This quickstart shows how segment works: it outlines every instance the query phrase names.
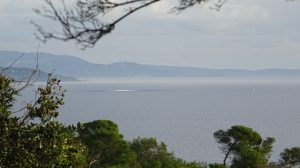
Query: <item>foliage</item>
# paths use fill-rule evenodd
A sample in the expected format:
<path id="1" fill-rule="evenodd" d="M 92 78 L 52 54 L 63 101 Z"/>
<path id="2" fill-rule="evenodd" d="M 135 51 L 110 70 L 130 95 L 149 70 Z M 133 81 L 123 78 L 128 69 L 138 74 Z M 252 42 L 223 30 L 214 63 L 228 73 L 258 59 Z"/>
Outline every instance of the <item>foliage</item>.
<path id="1" fill-rule="evenodd" d="M 213 164 L 209 164 L 209 168 L 227 168 L 229 167 L 222 165 L 224 164 L 214 163 Z"/>
<path id="2" fill-rule="evenodd" d="M 294 147 L 292 148 L 287 148 L 280 154 L 281 158 L 278 165 L 279 165 L 279 167 L 291 168 L 292 167 L 300 166 L 300 147 Z"/>
<path id="3" fill-rule="evenodd" d="M 268 160 L 270 156 L 270 153 L 272 149 L 272 145 L 276 140 L 273 138 L 268 138 L 264 141 L 261 137 L 260 134 L 250 128 L 240 125 L 236 125 L 238 126 L 233 126 L 229 129 L 225 131 L 223 130 L 216 131 L 214 134 L 216 141 L 221 144 L 220 149 L 225 155 L 223 162 L 223 165 L 226 166 L 227 159 L 231 158 L 231 168 L 261 168 L 268 167 Z"/>
<path id="4" fill-rule="evenodd" d="M 131 150 L 127 142 L 123 138 L 123 137 L 119 132 L 117 125 L 111 121 L 107 120 L 94 120 L 96 121 L 89 122 L 78 126 L 79 139 L 86 145 L 88 150 L 87 157 L 89 167 L 130 167 L 135 159 L 135 156 Z"/>
<path id="5" fill-rule="evenodd" d="M 11 109 L 15 100 L 15 96 L 19 93 L 17 89 L 13 87 L 11 87 L 11 83 L 12 84 L 14 80 L 10 78 L 0 75 L 0 92 L 1 90 L 0 99 L 0 106 L 2 110 L 7 110 Z M 5 117 L 11 113 L 7 112 L 6 113 Z M 1 116 L 3 115 L 1 112 Z"/>
<path id="6" fill-rule="evenodd" d="M 137 157 L 137 159 L 135 165 L 136 168 L 200 168 L 204 167 L 203 164 L 196 162 L 187 162 L 181 159 L 175 157 L 173 153 L 168 152 L 167 147 L 163 142 L 159 143 L 157 142 L 155 138 L 136 138 L 138 139 L 134 139 L 131 143 L 131 148 L 135 153 Z"/>
<path id="7" fill-rule="evenodd" d="M 60 88 L 58 80 L 49 78 L 45 88 L 40 87 L 37 92 L 37 100 L 33 103 L 26 106 L 23 110 L 23 114 L 16 114 L 11 110 L 15 102 L 15 96 L 18 95 L 21 90 L 14 85 L 13 80 L 7 77 L 0 75 L 0 90 L 1 94 L 0 111 L 0 167 L 22 167 L 26 168 L 43 167 L 72 167 L 79 166 L 83 163 L 84 157 L 84 148 L 79 142 L 74 139 L 74 128 L 64 126 L 56 120 L 58 114 L 57 110 L 59 106 L 63 104 L 63 99 L 62 99 L 64 91 Z"/>

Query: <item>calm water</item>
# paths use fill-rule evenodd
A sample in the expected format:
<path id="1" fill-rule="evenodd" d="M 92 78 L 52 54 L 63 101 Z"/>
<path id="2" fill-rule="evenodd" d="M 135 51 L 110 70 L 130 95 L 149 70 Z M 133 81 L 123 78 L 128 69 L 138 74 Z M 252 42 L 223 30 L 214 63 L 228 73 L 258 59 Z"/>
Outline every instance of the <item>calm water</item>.
<path id="1" fill-rule="evenodd" d="M 160 141 L 164 141 L 168 146 L 176 155 L 188 160 L 209 161 L 207 162 L 221 161 L 223 156 L 219 151 L 218 147 L 213 137 L 213 133 L 219 129 L 228 129 L 230 126 L 240 124 L 251 127 L 258 131 L 263 136 L 275 137 L 277 141 L 274 150 L 273 159 L 277 159 L 280 151 L 287 147 L 296 146 L 300 146 L 300 80 L 260 79 L 230 79 L 212 78 L 210 79 L 105 79 L 91 80 L 75 83 L 64 83 L 64 87 L 67 89 L 66 100 L 66 104 L 62 109 L 63 112 L 60 117 L 61 121 L 68 123 L 72 123 L 90 121 L 98 119 L 109 119 L 114 121 L 119 125 L 121 133 L 129 140 L 139 136 L 142 137 L 155 137 Z"/>

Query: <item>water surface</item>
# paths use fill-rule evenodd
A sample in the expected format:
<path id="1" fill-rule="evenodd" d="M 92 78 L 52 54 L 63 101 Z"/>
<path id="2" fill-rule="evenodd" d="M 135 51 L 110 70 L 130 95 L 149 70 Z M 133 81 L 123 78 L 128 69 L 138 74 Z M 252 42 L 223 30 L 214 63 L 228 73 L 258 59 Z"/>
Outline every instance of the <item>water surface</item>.
<path id="1" fill-rule="evenodd" d="M 174 151 L 176 155 L 188 160 L 206 161 L 211 162 L 216 161 L 221 162 L 223 156 L 220 152 L 216 143 L 213 137 L 213 133 L 219 129 L 227 129 L 234 125 L 241 124 L 255 129 L 265 137 L 269 136 L 277 138 L 272 159 L 277 159 L 280 151 L 287 147 L 296 146 L 300 146 L 300 137 L 299 133 L 300 123 L 300 80 L 292 79 L 267 79 L 215 78 L 190 78 L 178 79 L 174 78 L 164 79 L 147 78 L 115 79 L 103 78 L 105 79 L 88 79 L 82 82 L 68 83 L 63 84 L 67 90 L 66 99 L 66 105 L 62 108 L 61 121 L 68 123 L 84 122 L 99 119 L 107 119 L 115 121 L 119 126 L 122 134 L 129 140 L 139 136 L 142 137 L 155 137 L 160 141 L 164 141 L 170 150 Z"/>

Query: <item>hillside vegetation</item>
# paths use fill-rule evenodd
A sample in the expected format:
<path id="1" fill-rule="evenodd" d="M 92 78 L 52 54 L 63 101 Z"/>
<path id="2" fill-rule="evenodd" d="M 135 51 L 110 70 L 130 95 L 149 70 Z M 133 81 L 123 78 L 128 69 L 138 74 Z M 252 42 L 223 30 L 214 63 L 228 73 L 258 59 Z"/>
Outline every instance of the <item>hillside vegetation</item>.
<path id="1" fill-rule="evenodd" d="M 263 139 L 259 133 L 250 128 L 240 125 L 233 126 L 227 130 L 219 130 L 214 133 L 214 137 L 224 155 L 224 161 L 221 163 L 206 163 L 202 161 L 189 162 L 177 157 L 167 149 L 167 145 L 162 142 L 158 142 L 155 138 L 145 138 L 139 137 L 131 141 L 126 141 L 121 134 L 116 123 L 108 120 L 97 120 L 85 123 L 78 123 L 76 126 L 72 125 L 65 125 L 56 120 L 59 113 L 59 107 L 64 104 L 64 95 L 65 91 L 60 85 L 60 80 L 53 78 L 49 78 L 46 85 L 38 88 L 35 102 L 28 102 L 25 107 L 19 110 L 15 111 L 13 107 L 16 102 L 15 97 L 21 94 L 23 89 L 27 87 L 26 82 L 23 87 L 13 79 L 0 74 L 0 167 L 11 168 L 21 167 L 26 168 L 68 167 L 111 168 L 228 168 L 287 168 L 300 166 L 300 147 L 288 148 L 281 153 L 280 161 L 271 163 L 269 161 L 275 139 L 270 137 Z"/>

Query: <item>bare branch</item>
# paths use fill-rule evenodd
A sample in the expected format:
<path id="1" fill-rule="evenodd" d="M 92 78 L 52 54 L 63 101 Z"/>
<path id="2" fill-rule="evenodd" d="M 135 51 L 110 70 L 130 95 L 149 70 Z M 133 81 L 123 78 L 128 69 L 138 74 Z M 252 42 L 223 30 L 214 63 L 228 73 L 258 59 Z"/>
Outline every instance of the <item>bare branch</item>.
<path id="1" fill-rule="evenodd" d="M 23 53 L 15 59 L 10 65 L 2 69 L 1 69 L 0 74 L 1 76 L 4 72 L 5 71 L 11 68 L 11 66 L 12 68 L 14 64 L 24 56 L 24 53 Z"/>
<path id="2" fill-rule="evenodd" d="M 65 41 L 74 41 L 84 49 L 89 47 L 93 47 L 103 36 L 112 32 L 117 24 L 129 16 L 143 8 L 147 7 L 162 0 L 121 0 L 117 1 L 109 0 L 77 0 L 74 7 L 68 7 L 62 0 L 62 9 L 60 9 L 55 5 L 53 4 L 52 0 L 44 0 L 46 7 L 42 7 L 41 9 L 35 9 L 34 11 L 39 15 L 48 19 L 50 19 L 60 24 L 61 28 L 61 33 L 54 32 L 50 32 L 46 31 L 43 27 L 36 23 L 32 21 L 32 23 L 36 28 L 36 37 L 40 40 L 45 43 L 50 39 L 55 39 Z M 186 9 L 198 4 L 203 4 L 207 2 L 213 2 L 215 8 L 219 8 L 228 0 L 179 0 L 179 5 L 173 8 L 173 11 L 179 12 Z M 121 14 L 118 14 L 118 16 L 110 22 L 106 22 L 102 19 L 109 13 L 113 13 L 116 9 L 123 11 Z"/>
<path id="3" fill-rule="evenodd" d="M 39 48 L 39 45 L 38 45 L 36 53 L 36 65 L 34 70 L 33 68 L 33 70 L 29 76 L 29 77 L 26 78 L 21 80 L 21 81 L 18 82 L 19 87 L 20 86 L 17 90 L 18 90 L 18 92 L 23 90 L 29 86 L 29 84 L 30 86 L 32 82 L 36 82 L 31 80 L 33 79 L 33 78 L 36 73 L 37 75 L 36 81 L 38 78 L 40 73 L 39 72 L 39 50 L 38 52 Z"/>
<path id="4" fill-rule="evenodd" d="M 208 2 L 212 2 L 209 4 L 211 4 L 209 8 L 213 10 L 215 10 L 219 11 L 221 8 L 228 0 L 181 0 L 178 6 L 177 6 L 172 9 L 172 12 L 179 13 L 183 11 L 196 5 L 200 5 Z"/>

